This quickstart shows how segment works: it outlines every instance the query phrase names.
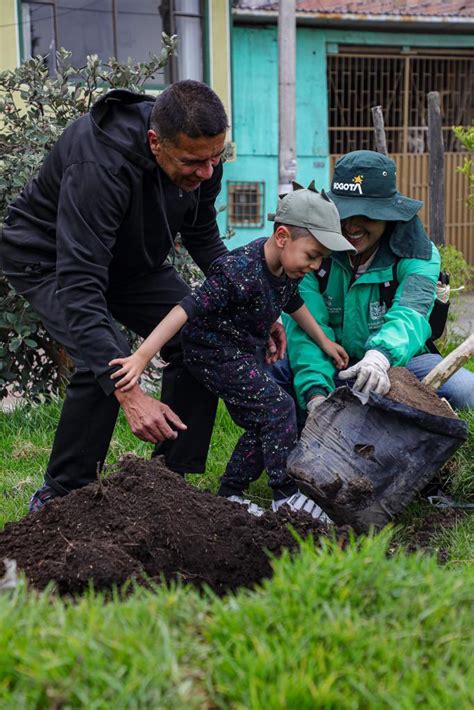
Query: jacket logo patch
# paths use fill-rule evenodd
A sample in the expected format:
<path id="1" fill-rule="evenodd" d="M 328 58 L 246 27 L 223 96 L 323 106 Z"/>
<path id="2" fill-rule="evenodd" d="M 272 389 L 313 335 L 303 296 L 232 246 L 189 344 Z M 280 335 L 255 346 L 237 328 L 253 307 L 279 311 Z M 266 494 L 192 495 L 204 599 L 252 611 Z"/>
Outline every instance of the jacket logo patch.
<path id="1" fill-rule="evenodd" d="M 329 313 L 334 314 L 336 314 L 342 312 L 342 307 L 338 306 L 334 306 L 333 301 L 333 297 L 330 295 L 324 294 L 323 297 L 326 306 Z"/>
<path id="2" fill-rule="evenodd" d="M 380 321 L 383 317 L 387 311 L 386 304 L 378 302 L 374 302 L 369 304 L 369 311 L 371 320 Z"/>

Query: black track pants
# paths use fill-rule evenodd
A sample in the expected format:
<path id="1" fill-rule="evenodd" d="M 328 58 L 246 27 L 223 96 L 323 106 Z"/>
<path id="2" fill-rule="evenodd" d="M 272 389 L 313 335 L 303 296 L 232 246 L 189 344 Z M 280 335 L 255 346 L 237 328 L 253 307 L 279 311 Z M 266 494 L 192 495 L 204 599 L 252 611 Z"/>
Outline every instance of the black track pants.
<path id="1" fill-rule="evenodd" d="M 191 372 L 214 393 L 223 399 L 234 422 L 245 430 L 236 445 L 220 482 L 219 494 L 224 496 L 237 495 L 241 496 L 250 483 L 258 478 L 265 468 L 267 472 L 270 486 L 275 500 L 293 495 L 297 490 L 297 486 L 287 473 L 286 466 L 287 458 L 297 441 L 297 423 L 294 400 L 268 374 L 265 367 L 260 364 L 258 355 L 246 353 L 230 346 L 222 353 L 214 352 L 214 357 L 210 357 L 210 350 L 205 352 L 190 343 L 185 343 L 186 361 Z"/>

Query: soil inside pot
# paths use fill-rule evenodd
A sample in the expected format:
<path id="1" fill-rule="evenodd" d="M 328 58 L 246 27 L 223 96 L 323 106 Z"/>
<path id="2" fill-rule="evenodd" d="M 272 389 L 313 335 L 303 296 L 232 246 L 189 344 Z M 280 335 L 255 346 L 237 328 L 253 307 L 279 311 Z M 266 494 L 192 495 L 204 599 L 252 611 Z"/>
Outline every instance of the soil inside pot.
<path id="1" fill-rule="evenodd" d="M 440 398 L 432 387 L 421 383 L 414 374 L 404 367 L 393 367 L 388 372 L 391 388 L 386 397 L 396 401 L 437 416 L 457 418 L 457 416 L 447 403 Z"/>

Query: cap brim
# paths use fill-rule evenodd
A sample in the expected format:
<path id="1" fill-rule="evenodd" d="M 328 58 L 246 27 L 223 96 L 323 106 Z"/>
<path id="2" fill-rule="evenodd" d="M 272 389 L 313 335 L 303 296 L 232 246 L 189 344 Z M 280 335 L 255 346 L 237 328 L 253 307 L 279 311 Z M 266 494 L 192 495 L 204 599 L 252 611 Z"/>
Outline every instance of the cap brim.
<path id="1" fill-rule="evenodd" d="M 311 229 L 307 227 L 308 231 L 324 246 L 332 251 L 347 251 L 356 255 L 357 249 L 339 233 L 318 229 Z"/>
<path id="2" fill-rule="evenodd" d="M 335 204 L 338 210 L 341 220 L 358 215 L 364 216 L 370 219 L 389 221 L 408 221 L 415 217 L 423 204 L 421 201 L 406 197 L 398 193 L 392 197 L 388 198 L 382 198 L 351 196 L 344 196 L 328 191 L 328 194 Z"/>

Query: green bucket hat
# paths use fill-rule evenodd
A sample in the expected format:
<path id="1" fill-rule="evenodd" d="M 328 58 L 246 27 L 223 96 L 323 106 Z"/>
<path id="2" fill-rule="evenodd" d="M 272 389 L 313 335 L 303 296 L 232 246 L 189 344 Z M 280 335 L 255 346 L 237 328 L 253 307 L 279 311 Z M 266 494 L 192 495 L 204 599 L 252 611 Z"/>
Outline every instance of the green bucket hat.
<path id="1" fill-rule="evenodd" d="M 357 215 L 361 215 L 375 220 L 396 221 L 408 222 L 417 214 L 423 202 L 403 196 L 396 189 L 396 166 L 394 161 L 381 153 L 365 150 L 350 152 L 343 156 L 336 162 L 329 195 L 337 207 L 341 220 Z"/>
<path id="2" fill-rule="evenodd" d="M 332 251 L 349 251 L 353 253 L 358 251 L 341 235 L 341 229 L 339 213 L 334 203 L 323 190 L 318 193 L 313 180 L 309 186 L 305 188 L 293 181 L 293 191 L 279 197 L 276 213 L 268 213 L 268 219 L 285 225 L 294 226 L 305 228 L 324 246 Z"/>

